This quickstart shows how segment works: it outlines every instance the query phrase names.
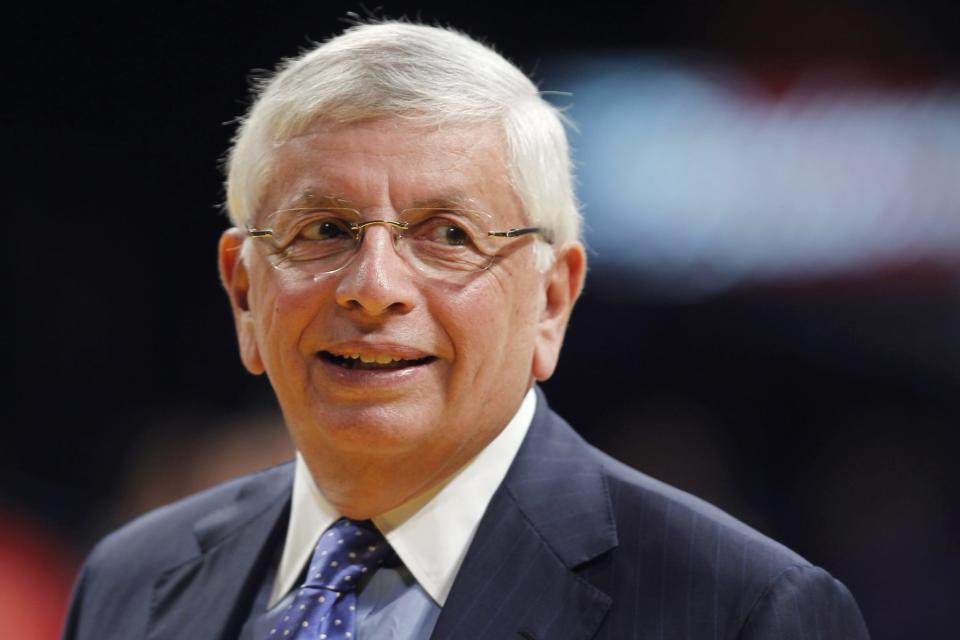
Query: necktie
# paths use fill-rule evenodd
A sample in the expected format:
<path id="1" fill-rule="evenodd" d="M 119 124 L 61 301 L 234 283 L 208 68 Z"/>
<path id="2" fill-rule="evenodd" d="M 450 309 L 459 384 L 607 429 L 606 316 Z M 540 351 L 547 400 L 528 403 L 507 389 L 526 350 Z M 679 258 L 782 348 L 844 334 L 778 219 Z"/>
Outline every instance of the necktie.
<path id="1" fill-rule="evenodd" d="M 276 626 L 270 630 L 268 640 L 356 640 L 356 615 L 357 587 L 368 574 L 378 568 L 391 550 L 387 542 L 369 520 L 360 522 L 342 518 L 332 525 L 321 537 L 313 553 L 305 580 L 287 611 Z"/>

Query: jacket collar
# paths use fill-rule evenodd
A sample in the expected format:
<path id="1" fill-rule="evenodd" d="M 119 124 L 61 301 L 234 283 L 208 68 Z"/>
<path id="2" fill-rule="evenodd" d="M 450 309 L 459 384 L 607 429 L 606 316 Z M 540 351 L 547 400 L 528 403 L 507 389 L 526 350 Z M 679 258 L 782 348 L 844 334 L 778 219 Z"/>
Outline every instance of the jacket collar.
<path id="1" fill-rule="evenodd" d="M 581 640 L 594 636 L 613 600 L 576 574 L 575 569 L 618 545 L 609 493 L 600 464 L 590 455 L 590 449 L 562 419 L 550 410 L 541 391 L 537 388 L 537 409 L 528 434 L 508 473 L 489 504 L 434 630 L 433 640 L 469 638 L 497 640 L 520 638 L 531 640 L 559 637 Z M 260 482 L 241 484 L 233 500 L 197 522 L 194 532 L 199 553 L 162 574 L 155 583 L 146 637 L 150 640 L 177 640 L 181 638 L 236 638 L 251 606 L 272 551 L 280 544 L 289 507 L 293 464 L 265 471 Z"/>
<path id="2" fill-rule="evenodd" d="M 162 574 L 155 583 L 146 637 L 152 640 L 175 640 L 185 638 L 236 638 L 252 604 L 254 596 L 280 535 L 289 505 L 292 477 L 292 463 L 263 472 L 261 481 L 242 484 L 233 499 L 197 522 L 194 528 L 198 554 Z"/>
<path id="3" fill-rule="evenodd" d="M 522 638 L 529 640 L 558 637 L 584 639 L 594 636 L 613 600 L 576 574 L 575 569 L 618 545 L 612 506 L 603 470 L 586 443 L 558 416 L 550 410 L 542 393 L 538 388 L 538 407 L 529 432 L 506 478 L 487 509 L 432 636 L 433 640 L 461 638 L 495 639 Z"/>

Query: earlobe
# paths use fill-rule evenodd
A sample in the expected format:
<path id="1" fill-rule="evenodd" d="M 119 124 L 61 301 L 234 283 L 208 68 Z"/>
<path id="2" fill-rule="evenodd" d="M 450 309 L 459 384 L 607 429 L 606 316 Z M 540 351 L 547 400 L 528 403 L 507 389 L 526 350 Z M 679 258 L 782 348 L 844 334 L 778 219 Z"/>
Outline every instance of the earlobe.
<path id="1" fill-rule="evenodd" d="M 538 325 L 532 367 L 533 378 L 541 381 L 548 379 L 556 368 L 568 321 L 583 286 L 586 270 L 586 257 L 584 249 L 580 243 L 574 242 L 565 246 L 558 251 L 554 263 L 544 275 L 545 294 L 543 307 Z"/>
<path id="2" fill-rule="evenodd" d="M 237 228 L 230 228 L 222 234 L 219 245 L 219 265 L 221 280 L 229 299 L 235 323 L 241 358 L 247 370 L 256 375 L 263 373 L 264 369 L 257 342 L 255 321 L 249 305 L 249 273 L 243 259 L 242 251 L 245 234 Z"/>

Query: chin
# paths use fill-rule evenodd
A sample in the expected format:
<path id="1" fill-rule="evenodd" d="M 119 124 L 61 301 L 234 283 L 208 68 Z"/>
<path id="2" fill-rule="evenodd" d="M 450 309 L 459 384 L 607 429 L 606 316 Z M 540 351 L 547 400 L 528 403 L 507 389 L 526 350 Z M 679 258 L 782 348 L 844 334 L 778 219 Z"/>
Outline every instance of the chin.
<path id="1" fill-rule="evenodd" d="M 432 439 L 430 434 L 436 431 L 430 426 L 436 423 L 414 407 L 395 406 L 395 402 L 381 405 L 370 405 L 359 407 L 343 408 L 334 412 L 325 411 L 317 413 L 311 422 L 312 428 L 320 431 L 318 440 L 342 451 L 357 451 L 370 454 L 394 452 L 398 454 L 422 448 L 424 443 Z"/>

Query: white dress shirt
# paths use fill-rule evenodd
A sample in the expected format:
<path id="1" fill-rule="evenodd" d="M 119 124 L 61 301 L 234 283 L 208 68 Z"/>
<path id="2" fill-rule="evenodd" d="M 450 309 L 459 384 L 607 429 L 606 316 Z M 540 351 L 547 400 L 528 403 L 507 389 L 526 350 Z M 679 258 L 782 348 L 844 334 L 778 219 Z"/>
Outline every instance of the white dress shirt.
<path id="1" fill-rule="evenodd" d="M 511 465 L 530 426 L 536 405 L 535 393 L 531 388 L 524 398 L 517 412 L 500 434 L 468 463 L 442 484 L 373 520 L 419 585 L 439 607 L 443 606 L 487 506 Z M 342 516 L 325 498 L 315 483 L 299 452 L 295 464 L 295 473 L 289 522 L 281 558 L 276 573 L 268 605 L 271 609 L 296 587 L 322 533 Z"/>

